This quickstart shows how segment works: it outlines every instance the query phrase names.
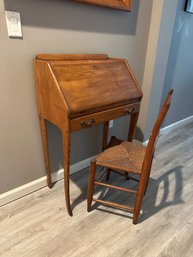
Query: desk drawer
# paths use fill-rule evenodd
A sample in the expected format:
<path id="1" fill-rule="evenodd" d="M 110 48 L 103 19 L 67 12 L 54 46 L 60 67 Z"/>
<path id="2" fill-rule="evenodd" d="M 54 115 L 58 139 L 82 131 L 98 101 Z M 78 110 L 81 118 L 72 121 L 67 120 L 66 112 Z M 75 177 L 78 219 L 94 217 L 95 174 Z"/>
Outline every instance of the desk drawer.
<path id="1" fill-rule="evenodd" d="M 87 115 L 70 120 L 70 125 L 71 131 L 74 131 L 79 130 L 83 128 L 88 128 L 101 123 L 127 115 L 129 115 L 133 113 L 139 112 L 140 104 L 141 103 L 136 103 L 132 104 L 129 104 L 124 106 L 118 107 L 103 111 Z"/>

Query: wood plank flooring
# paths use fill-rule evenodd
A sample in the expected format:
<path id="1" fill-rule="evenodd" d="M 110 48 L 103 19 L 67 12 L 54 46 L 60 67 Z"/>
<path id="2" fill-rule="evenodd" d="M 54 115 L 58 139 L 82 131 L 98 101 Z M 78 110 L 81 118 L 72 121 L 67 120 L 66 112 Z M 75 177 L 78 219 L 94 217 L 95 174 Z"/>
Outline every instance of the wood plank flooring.
<path id="1" fill-rule="evenodd" d="M 163 134 L 159 139 L 154 161 L 148 190 L 143 202 L 142 211 L 138 225 L 132 225 L 131 214 L 123 211 L 118 211 L 107 207 L 97 206 L 88 214 L 86 210 L 86 197 L 88 170 L 85 170 L 71 176 L 71 195 L 74 217 L 69 217 L 66 212 L 63 188 L 63 181 L 57 182 L 52 189 L 44 188 L 32 194 L 0 208 L 0 257 L 83 257 L 129 257 L 189 257 L 193 256 L 193 123 L 188 122 L 184 125 L 168 133 Z M 104 192 L 99 189 L 96 194 L 101 194 L 111 200 L 115 200 L 121 203 L 128 201 L 133 201 L 132 197 L 128 197 L 128 193 L 115 193 L 115 191 Z M 110 179 L 115 179 L 116 183 L 129 183 L 123 179 L 114 175 Z M 137 186 L 133 183 L 133 187 Z"/>

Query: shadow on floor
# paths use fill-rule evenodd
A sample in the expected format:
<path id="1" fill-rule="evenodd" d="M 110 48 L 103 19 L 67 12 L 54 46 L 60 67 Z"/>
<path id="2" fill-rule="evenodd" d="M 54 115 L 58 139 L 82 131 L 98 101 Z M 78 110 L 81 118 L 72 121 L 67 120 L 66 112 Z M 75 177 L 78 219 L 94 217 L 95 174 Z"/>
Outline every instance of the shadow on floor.
<path id="1" fill-rule="evenodd" d="M 178 166 L 168 171 L 161 176 L 157 179 L 150 179 L 147 193 L 144 199 L 144 203 L 142 207 L 143 213 L 138 221 L 141 222 L 152 216 L 156 213 L 165 208 L 168 207 L 174 206 L 179 204 L 183 204 L 183 201 L 181 197 L 183 192 L 183 188 L 182 167 L 184 166 Z M 157 194 L 162 194 L 162 196 L 158 204 L 156 204 Z"/>
<path id="2" fill-rule="evenodd" d="M 182 170 L 182 166 L 179 166 L 167 171 L 157 179 L 150 178 L 146 196 L 144 197 L 141 210 L 142 210 L 142 214 L 140 215 L 138 223 L 142 222 L 155 214 L 164 208 L 180 204 L 183 204 L 182 196 L 183 188 Z M 134 198 L 133 194 L 127 194 L 127 193 L 111 189 L 105 190 L 98 187 L 97 188 L 94 193 L 101 198 L 99 199 L 104 199 L 108 201 L 118 202 L 120 204 L 134 206 Z M 71 180 L 81 189 L 81 193 L 72 203 L 72 209 L 73 209 L 82 202 L 86 201 L 87 193 L 88 169 L 87 169 L 71 176 Z M 113 173 L 110 178 L 110 184 L 111 182 L 115 185 L 137 189 L 137 182 L 125 180 L 123 177 Z M 128 214 L 127 212 L 120 211 L 120 212 L 113 208 L 105 207 L 105 208 L 97 203 L 93 203 L 92 208 L 101 211 L 115 214 L 120 216 L 132 218 L 132 214 Z M 159 194 L 162 197 L 158 197 Z"/>

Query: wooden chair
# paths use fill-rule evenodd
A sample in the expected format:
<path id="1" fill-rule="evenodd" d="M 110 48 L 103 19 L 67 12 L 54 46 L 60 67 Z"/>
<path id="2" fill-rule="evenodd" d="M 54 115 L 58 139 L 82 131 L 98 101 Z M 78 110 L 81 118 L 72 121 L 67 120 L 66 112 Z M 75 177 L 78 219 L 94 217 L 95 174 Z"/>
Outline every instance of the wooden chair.
<path id="1" fill-rule="evenodd" d="M 90 169 L 90 173 L 88 186 L 87 207 L 89 212 L 92 202 L 93 201 L 102 204 L 121 209 L 126 210 L 133 213 L 133 224 L 137 223 L 140 211 L 143 198 L 146 192 L 147 187 L 154 154 L 156 140 L 160 131 L 160 127 L 165 117 L 170 106 L 171 99 L 173 91 L 172 89 L 168 94 L 156 121 L 149 139 L 147 147 L 140 144 L 137 144 L 126 141 L 122 141 L 113 137 L 110 142 L 110 146 L 99 155 L 96 159 L 91 161 Z M 135 194 L 135 201 L 134 208 L 100 199 L 93 198 L 94 186 L 99 186 L 111 188 Z M 95 179 L 96 166 L 105 168 L 105 172 L 106 172 L 108 176 L 111 171 L 114 171 L 119 174 L 128 178 L 129 179 L 133 179 L 139 182 L 137 190 L 120 187 L 114 185 L 101 182 L 102 180 Z M 137 174 L 140 179 L 136 179 L 129 176 L 130 173 Z"/>

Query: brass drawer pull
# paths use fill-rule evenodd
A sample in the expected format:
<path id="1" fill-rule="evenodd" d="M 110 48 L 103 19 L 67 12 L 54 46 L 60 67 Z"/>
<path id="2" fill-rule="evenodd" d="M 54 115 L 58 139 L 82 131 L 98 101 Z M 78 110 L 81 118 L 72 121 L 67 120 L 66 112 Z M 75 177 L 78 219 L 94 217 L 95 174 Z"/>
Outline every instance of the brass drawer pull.
<path id="1" fill-rule="evenodd" d="M 91 119 L 87 121 L 81 121 L 80 124 L 82 128 L 88 128 L 94 126 L 96 121 L 95 121 L 94 117 L 93 119 Z"/>
<path id="2" fill-rule="evenodd" d="M 133 113 L 135 111 L 135 107 L 133 106 L 129 108 L 125 108 L 124 111 L 124 113 L 129 114 Z"/>

